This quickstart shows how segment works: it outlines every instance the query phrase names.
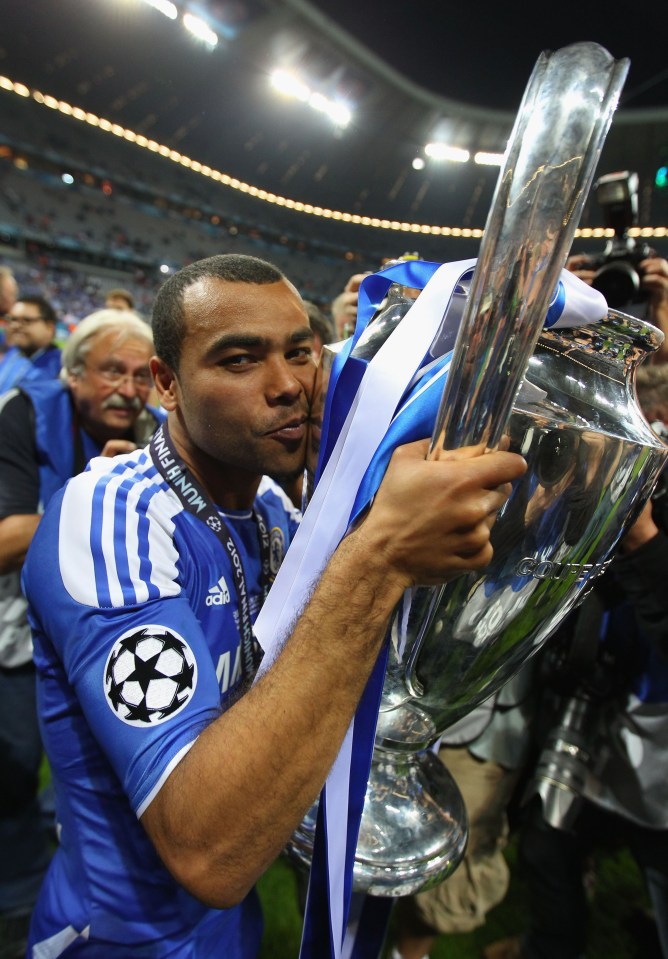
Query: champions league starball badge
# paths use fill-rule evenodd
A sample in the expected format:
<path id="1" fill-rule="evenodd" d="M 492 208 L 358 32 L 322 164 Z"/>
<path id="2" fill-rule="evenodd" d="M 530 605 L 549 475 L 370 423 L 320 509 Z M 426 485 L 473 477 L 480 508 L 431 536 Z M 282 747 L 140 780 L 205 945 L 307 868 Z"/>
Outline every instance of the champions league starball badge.
<path id="1" fill-rule="evenodd" d="M 180 712 L 193 696 L 197 681 L 197 666 L 192 650 L 180 635 L 161 626 L 147 625 L 127 632 L 114 643 L 106 663 L 104 681 L 107 703 L 116 716 L 129 725 L 143 727 L 160 724 Z"/>

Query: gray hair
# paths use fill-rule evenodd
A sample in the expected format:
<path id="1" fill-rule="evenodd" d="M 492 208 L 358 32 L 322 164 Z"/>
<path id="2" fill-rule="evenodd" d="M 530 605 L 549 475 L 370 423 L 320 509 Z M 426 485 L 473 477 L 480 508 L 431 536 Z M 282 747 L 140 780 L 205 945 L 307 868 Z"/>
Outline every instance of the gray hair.
<path id="1" fill-rule="evenodd" d="M 115 309 L 101 309 L 85 317 L 75 328 L 66 341 L 62 350 L 61 363 L 61 379 L 66 382 L 68 375 L 79 376 L 84 371 L 86 357 L 93 345 L 92 339 L 99 333 L 111 331 L 118 332 L 120 342 L 133 338 L 143 339 L 153 349 L 152 330 L 148 323 L 137 314 L 130 311 L 119 311 Z"/>

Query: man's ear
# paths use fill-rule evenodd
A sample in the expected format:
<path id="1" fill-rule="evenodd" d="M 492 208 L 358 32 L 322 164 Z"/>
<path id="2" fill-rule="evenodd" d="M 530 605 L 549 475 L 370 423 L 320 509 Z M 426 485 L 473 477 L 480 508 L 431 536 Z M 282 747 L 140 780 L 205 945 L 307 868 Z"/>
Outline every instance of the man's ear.
<path id="1" fill-rule="evenodd" d="M 154 355 L 150 361 L 150 368 L 154 381 L 156 391 L 159 397 L 161 406 L 170 413 L 178 407 L 177 397 L 177 381 L 175 373 L 166 363 Z"/>

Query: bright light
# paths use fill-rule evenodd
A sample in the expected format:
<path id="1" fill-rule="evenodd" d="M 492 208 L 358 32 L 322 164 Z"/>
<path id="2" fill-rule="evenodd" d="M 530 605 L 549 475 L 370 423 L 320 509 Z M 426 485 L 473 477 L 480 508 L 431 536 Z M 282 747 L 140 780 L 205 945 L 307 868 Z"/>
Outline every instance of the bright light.
<path id="1" fill-rule="evenodd" d="M 346 127 L 350 122 L 352 118 L 352 114 L 349 108 L 340 102 L 331 102 L 329 107 L 328 114 L 335 123 L 340 127 Z"/>
<path id="2" fill-rule="evenodd" d="M 191 14 L 187 13 L 183 16 L 184 27 L 196 37 L 201 40 L 211 48 L 214 48 L 218 42 L 218 36 L 210 29 L 206 23 L 199 18 Z"/>
<path id="3" fill-rule="evenodd" d="M 470 159 L 470 155 L 469 151 L 459 148 L 453 147 L 443 143 L 433 142 L 435 143 L 428 143 L 425 148 L 425 154 L 432 159 L 439 160 L 448 160 L 452 162 L 464 163 Z"/>
<path id="4" fill-rule="evenodd" d="M 74 178 L 71 174 L 67 173 L 62 173 L 61 178 L 62 182 L 68 185 L 74 184 Z"/>
<path id="5" fill-rule="evenodd" d="M 502 166 L 504 155 L 499 153 L 495 153 L 480 151 L 474 155 L 474 162 L 479 165 Z"/>
<path id="6" fill-rule="evenodd" d="M 170 267 L 166 264 L 164 263 L 160 265 L 159 269 L 162 274 L 166 274 L 170 272 Z"/>
<path id="7" fill-rule="evenodd" d="M 275 70 L 270 77 L 270 81 L 273 87 L 278 91 L 288 96 L 291 96 L 304 102 L 308 101 L 311 94 L 309 87 L 292 74 L 284 70 Z"/>
<path id="8" fill-rule="evenodd" d="M 174 20 L 177 18 L 178 12 L 176 6 L 169 0 L 145 0 L 146 3 L 170 19 Z"/>
<path id="9" fill-rule="evenodd" d="M 424 169 L 425 165 L 424 159 L 420 157 L 416 157 L 412 162 L 412 168 L 418 171 Z"/>
<path id="10" fill-rule="evenodd" d="M 270 75 L 270 82 L 273 88 L 284 95 L 292 97 L 307 104 L 316 111 L 323 113 L 340 128 L 346 127 L 352 119 L 352 114 L 348 106 L 340 101 L 331 100 L 321 92 L 312 89 L 302 80 L 291 72 L 281 69 L 277 69 Z"/>

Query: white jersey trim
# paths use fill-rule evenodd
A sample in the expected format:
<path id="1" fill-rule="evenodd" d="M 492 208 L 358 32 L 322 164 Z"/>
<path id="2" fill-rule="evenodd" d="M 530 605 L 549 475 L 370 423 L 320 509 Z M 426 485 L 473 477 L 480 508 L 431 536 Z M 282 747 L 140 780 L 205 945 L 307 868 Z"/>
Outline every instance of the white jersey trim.
<path id="1" fill-rule="evenodd" d="M 88 940 L 90 932 L 90 925 L 79 932 L 74 927 L 70 925 L 47 939 L 33 945 L 30 959 L 58 959 L 68 947 L 79 938 Z"/>
<path id="2" fill-rule="evenodd" d="M 301 511 L 297 508 L 281 486 L 280 486 L 268 476 L 263 476 L 258 489 L 257 495 L 258 499 L 268 492 L 273 492 L 281 502 L 286 511 L 295 522 L 299 523 L 301 519 L 302 515 Z"/>
<path id="3" fill-rule="evenodd" d="M 175 755 L 163 771 L 160 777 L 144 800 L 135 812 L 139 820 L 160 790 L 169 776 L 196 742 L 198 737 L 197 737 L 184 746 Z"/>

